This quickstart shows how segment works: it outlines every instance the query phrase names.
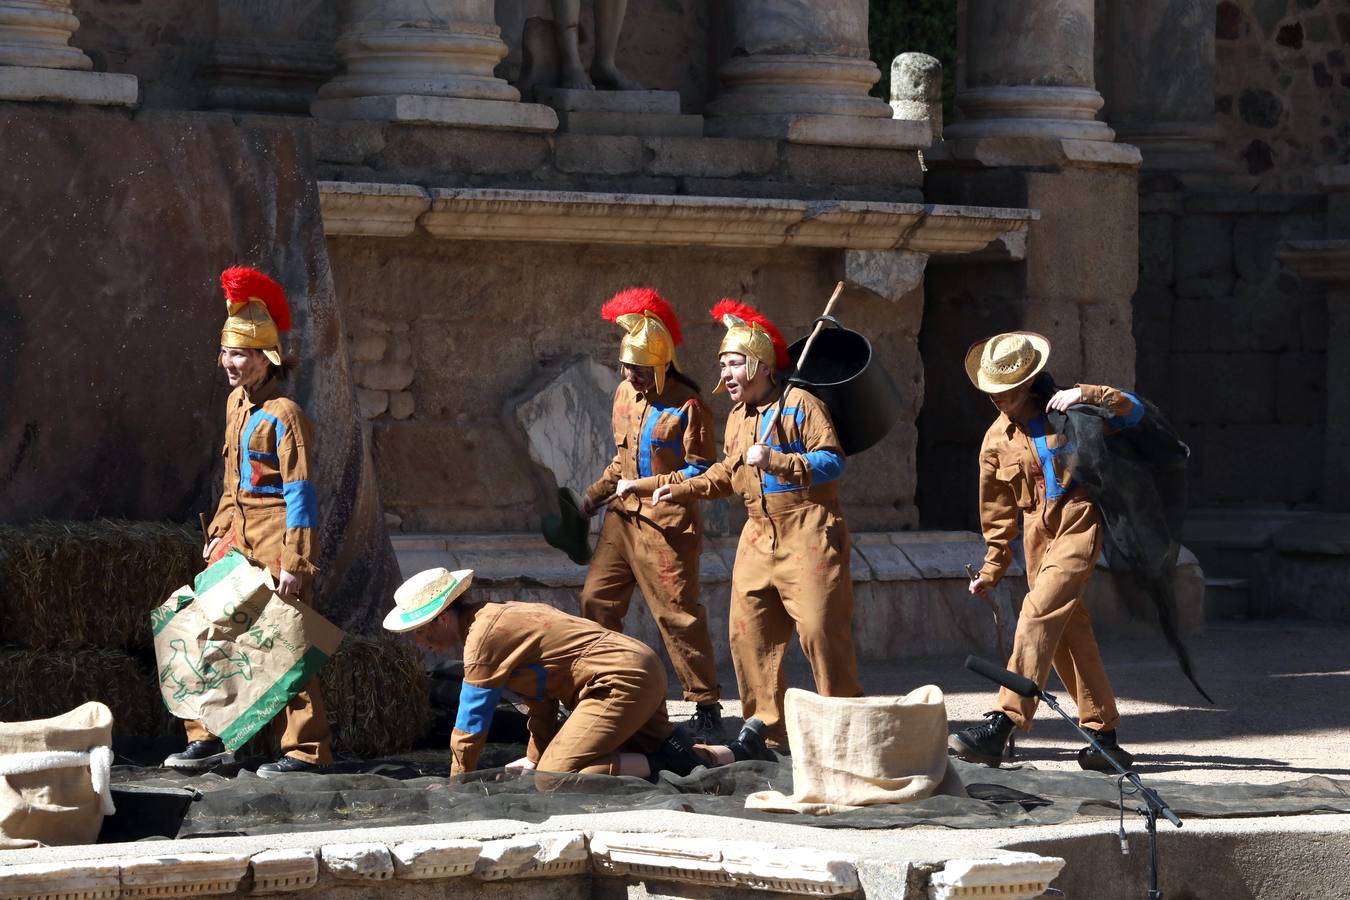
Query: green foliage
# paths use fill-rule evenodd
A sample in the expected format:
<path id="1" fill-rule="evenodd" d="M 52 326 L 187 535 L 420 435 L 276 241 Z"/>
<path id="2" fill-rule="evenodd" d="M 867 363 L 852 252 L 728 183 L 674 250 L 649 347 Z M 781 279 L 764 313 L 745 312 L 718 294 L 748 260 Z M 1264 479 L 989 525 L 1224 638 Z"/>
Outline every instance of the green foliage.
<path id="1" fill-rule="evenodd" d="M 956 80 L 957 0 L 869 0 L 869 38 L 871 57 L 881 70 L 883 76 L 871 93 L 884 99 L 889 99 L 890 65 L 896 56 L 905 52 L 923 52 L 936 57 L 943 65 L 943 95 L 944 117 L 950 120 L 954 112 L 953 102 Z"/>

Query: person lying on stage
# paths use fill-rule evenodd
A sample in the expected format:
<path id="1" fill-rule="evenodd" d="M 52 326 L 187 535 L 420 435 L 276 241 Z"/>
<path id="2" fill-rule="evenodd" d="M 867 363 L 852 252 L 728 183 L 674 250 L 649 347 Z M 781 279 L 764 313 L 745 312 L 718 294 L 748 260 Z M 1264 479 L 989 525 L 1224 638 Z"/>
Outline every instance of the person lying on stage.
<path id="1" fill-rule="evenodd" d="M 697 385 L 677 368 L 675 349 L 682 339 L 680 324 L 668 303 L 651 288 L 630 288 L 616 295 L 602 307 L 601 316 L 625 329 L 618 353 L 623 379 L 614 393 L 612 424 L 617 449 L 611 463 L 586 493 L 582 511 L 593 516 L 603 499 L 609 506 L 580 597 L 581 616 L 620 632 L 635 588 L 639 587 L 658 628 L 683 689 L 683 699 L 697 704 L 688 728 L 695 739 L 709 744 L 723 740 L 719 684 L 706 608 L 699 600 L 699 567 L 704 528 L 698 504 L 666 504 L 659 509 L 614 498 L 617 481 L 683 470 L 693 475 L 708 468 L 716 454 L 711 415 Z"/>
<path id="2" fill-rule="evenodd" d="M 275 577 L 279 594 L 304 601 L 318 566 L 317 494 L 312 480 L 314 444 L 312 423 L 299 405 L 284 395 L 283 384 L 294 364 L 282 358 L 280 334 L 290 328 L 290 313 L 282 287 L 270 277 L 251 268 L 236 266 L 223 271 L 220 278 L 227 302 L 228 317 L 221 334 L 218 362 L 233 389 L 227 400 L 224 446 L 224 488 L 216 513 L 209 526 L 203 557 L 212 564 L 234 548 Z M 330 733 L 316 675 L 290 700 L 284 713 L 272 722 L 283 754 L 279 760 L 262 765 L 256 773 L 264 778 L 294 772 L 320 772 L 331 763 Z M 184 720 L 189 742 L 185 750 L 168 756 L 165 767 L 196 771 L 234 762 L 233 754 L 198 720 Z"/>
<path id="3" fill-rule="evenodd" d="M 1052 665 L 1077 705 L 1080 721 L 1122 766 L 1129 767 L 1133 757 L 1117 744 L 1118 710 L 1082 597 L 1102 549 L 1103 525 L 1099 508 L 1066 470 L 1064 453 L 1069 449 L 1051 427 L 1045 412 L 1084 403 L 1102 406 L 1111 414 L 1106 426 L 1117 430 L 1135 425 L 1145 412 L 1134 396 L 1107 386 L 1081 385 L 1059 391 L 1044 368 L 1050 353 L 1050 341 L 1034 332 L 1012 332 L 978 342 L 967 351 L 965 365 L 973 386 L 989 395 L 999 414 L 984 436 L 979 458 L 980 517 L 987 550 L 984 564 L 968 590 L 981 596 L 1000 581 L 1012 560 L 1011 542 L 1022 532 L 1029 592 L 1022 603 L 1007 669 L 1030 679 L 1044 689 Z M 1014 727 L 1029 731 L 1039 701 L 1003 688 L 984 722 L 952 734 L 948 747 L 957 757 L 998 767 Z M 1114 771 L 1104 756 L 1084 746 L 1077 759 L 1085 770 Z"/>
<path id="4" fill-rule="evenodd" d="M 822 401 L 800 388 L 785 389 L 779 374 L 788 368 L 787 346 L 777 328 L 760 312 L 738 301 L 722 300 L 710 312 L 727 330 L 719 350 L 720 380 L 715 393 L 725 390 L 736 405 L 729 414 L 724 441 L 724 458 L 698 476 L 681 472 L 618 483 L 619 494 L 650 495 L 653 505 L 741 495 L 748 511 L 733 567 L 729 623 L 731 651 L 744 715 L 763 721 L 770 746 L 786 747 L 782 704 L 786 688 L 783 661 L 794 627 L 813 672 L 817 694 L 849 698 L 861 695 L 852 631 L 853 597 L 850 570 L 850 540 L 837 494 L 845 460 L 829 412 Z"/>
<path id="5" fill-rule="evenodd" d="M 775 755 L 763 745 L 763 724 L 749 718 L 735 740 L 726 745 L 696 745 L 666 718 L 666 670 L 656 654 L 642 642 L 538 602 L 473 602 L 462 599 L 471 582 L 472 570 L 431 569 L 412 576 L 395 593 L 396 606 L 384 620 L 384 628 L 397 632 L 413 631 L 419 647 L 441 653 L 463 648 L 464 679 L 456 722 L 451 738 L 452 775 L 475 770 L 486 743 L 488 729 L 503 690 L 519 695 L 527 705 L 530 737 L 526 756 L 509 766 L 542 772 L 623 775 L 655 780 L 660 770 L 686 776 L 697 766 L 713 767 L 750 759 L 774 761 Z M 571 711 L 564 723 L 557 722 L 560 702 Z"/>

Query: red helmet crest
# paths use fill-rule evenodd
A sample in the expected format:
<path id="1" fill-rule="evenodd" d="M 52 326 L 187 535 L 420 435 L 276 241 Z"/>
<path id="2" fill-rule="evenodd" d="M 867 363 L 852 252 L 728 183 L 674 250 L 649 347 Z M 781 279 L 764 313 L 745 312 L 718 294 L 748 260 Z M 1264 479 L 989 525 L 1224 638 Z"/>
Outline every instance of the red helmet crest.
<path id="1" fill-rule="evenodd" d="M 235 266 L 225 269 L 220 276 L 220 281 L 228 302 L 232 304 L 245 304 L 251 300 L 261 301 L 279 332 L 288 332 L 291 327 L 291 315 L 283 288 L 271 277 L 253 268 L 242 266 Z"/>

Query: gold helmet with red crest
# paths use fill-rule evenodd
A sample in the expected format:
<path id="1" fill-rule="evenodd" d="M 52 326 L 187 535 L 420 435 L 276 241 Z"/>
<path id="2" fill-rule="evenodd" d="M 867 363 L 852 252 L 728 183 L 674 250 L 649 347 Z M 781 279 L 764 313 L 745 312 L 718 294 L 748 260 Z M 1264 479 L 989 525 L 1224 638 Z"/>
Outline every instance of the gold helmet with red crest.
<path id="1" fill-rule="evenodd" d="M 746 359 L 746 376 L 752 380 L 756 375 L 760 364 L 769 366 L 771 373 L 787 369 L 789 364 L 787 345 L 778 328 L 760 311 L 740 301 L 727 298 L 718 302 L 710 311 L 711 317 L 727 329 L 718 351 L 719 355 L 730 352 L 742 354 Z M 725 391 L 724 385 L 720 380 L 713 393 Z"/>
<path id="2" fill-rule="evenodd" d="M 245 266 L 233 266 L 221 272 L 220 280 L 227 302 L 227 319 L 221 333 L 220 346 L 227 348 L 260 350 L 273 365 L 282 364 L 280 334 L 289 331 L 291 327 L 290 311 L 284 291 L 278 283 L 266 274 Z"/>
<path id="3" fill-rule="evenodd" d="M 682 342 L 682 332 L 677 317 L 668 303 L 654 289 L 635 287 L 620 292 L 603 305 L 600 313 L 603 318 L 624 328 L 626 332 L 621 341 L 619 358 L 622 363 L 653 368 L 657 394 L 663 392 L 666 376 L 670 367 L 676 364 L 675 348 Z"/>

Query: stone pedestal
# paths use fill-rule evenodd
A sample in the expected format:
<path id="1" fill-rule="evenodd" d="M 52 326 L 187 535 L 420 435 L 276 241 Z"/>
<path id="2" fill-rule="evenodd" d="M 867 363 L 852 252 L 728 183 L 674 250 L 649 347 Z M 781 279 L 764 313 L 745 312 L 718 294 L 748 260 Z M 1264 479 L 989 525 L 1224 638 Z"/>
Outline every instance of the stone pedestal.
<path id="1" fill-rule="evenodd" d="M 1120 141 L 1140 147 L 1144 171 L 1223 173 L 1229 169 L 1216 153 L 1222 134 L 1214 115 L 1215 4 L 1206 0 L 1138 0 L 1104 5 L 1102 87 L 1106 100 L 1105 113 Z"/>
<path id="2" fill-rule="evenodd" d="M 0 0 L 0 100 L 11 100 L 135 106 L 139 87 L 135 76 L 92 72 L 92 62 L 83 51 L 69 45 L 70 36 L 79 28 L 79 21 L 72 12 L 69 0 Z"/>
<path id="3" fill-rule="evenodd" d="M 876 147 L 920 147 L 928 145 L 927 126 L 893 119 L 889 104 L 867 93 L 881 74 L 868 57 L 868 6 L 865 0 L 841 0 L 831 3 L 784 3 L 773 0 L 733 0 L 725 5 L 729 26 L 723 40 L 720 94 L 708 105 L 705 130 L 709 135 L 777 138 L 802 143 Z"/>
<path id="4" fill-rule="evenodd" d="M 533 94 L 538 102 L 553 109 L 558 116 L 559 131 L 582 134 L 700 137 L 703 133 L 703 116 L 680 114 L 680 94 L 675 91 L 607 91 L 536 87 Z"/>
<path id="5" fill-rule="evenodd" d="M 1114 141 L 1113 129 L 1094 118 L 1104 103 L 1094 84 L 1094 0 L 1025 0 L 1016 4 L 1000 0 L 966 0 L 959 46 L 964 58 L 956 100 L 963 119 L 946 127 L 946 138 L 1052 138 L 1098 141 Z"/>
<path id="6" fill-rule="evenodd" d="M 217 37 L 201 75 L 207 84 L 204 95 L 206 107 L 293 113 L 307 113 L 318 87 L 333 76 L 338 64 L 333 44 L 337 34 L 336 10 L 332 4 L 275 3 L 270 0 L 216 0 Z"/>
<path id="7" fill-rule="evenodd" d="M 324 85 L 310 110 L 318 117 L 371 119 L 552 132 L 557 126 L 557 116 L 547 107 L 520 103 L 520 92 L 493 74 L 494 67 L 507 53 L 494 20 L 492 0 L 352 0 L 336 47 L 346 64 L 346 72 Z"/>
<path id="8" fill-rule="evenodd" d="M 927 122 L 933 139 L 941 141 L 943 134 L 943 106 L 942 101 L 943 73 L 941 64 L 936 58 L 924 53 L 911 52 L 897 55 L 891 64 L 890 89 L 890 104 L 895 119 Z"/>

